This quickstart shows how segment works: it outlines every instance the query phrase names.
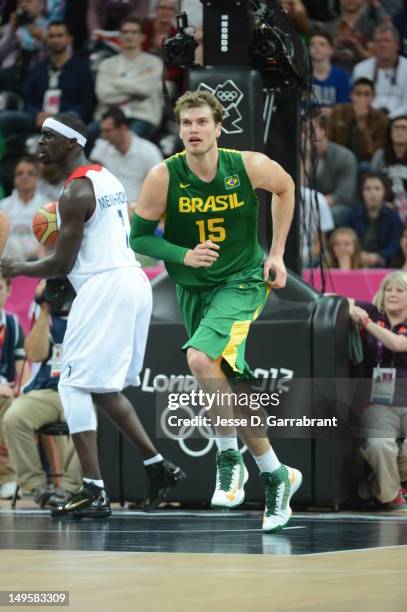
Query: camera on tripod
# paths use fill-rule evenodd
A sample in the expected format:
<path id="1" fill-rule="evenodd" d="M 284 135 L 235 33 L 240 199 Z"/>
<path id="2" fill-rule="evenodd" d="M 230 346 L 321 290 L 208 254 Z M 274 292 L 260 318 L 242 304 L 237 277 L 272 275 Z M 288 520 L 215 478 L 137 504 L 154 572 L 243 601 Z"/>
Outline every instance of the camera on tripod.
<path id="1" fill-rule="evenodd" d="M 167 39 L 163 42 L 163 57 L 165 66 L 169 68 L 172 67 L 177 67 L 186 68 L 191 67 L 194 63 L 195 50 L 198 45 L 193 36 L 184 31 L 188 28 L 188 19 L 186 11 L 176 15 L 177 33 L 174 37 Z"/>

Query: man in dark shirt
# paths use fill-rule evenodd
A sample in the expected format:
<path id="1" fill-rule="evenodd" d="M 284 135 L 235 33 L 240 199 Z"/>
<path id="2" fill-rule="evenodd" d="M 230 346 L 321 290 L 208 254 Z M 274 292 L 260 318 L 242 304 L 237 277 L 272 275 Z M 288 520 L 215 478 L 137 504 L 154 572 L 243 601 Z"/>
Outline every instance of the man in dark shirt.
<path id="1" fill-rule="evenodd" d="M 47 44 L 49 52 L 49 59 L 39 62 L 29 71 L 24 84 L 24 111 L 13 110 L 0 112 L 0 130 L 6 138 L 16 133 L 28 134 L 40 130 L 45 119 L 58 112 L 71 112 L 77 114 L 85 123 L 91 120 L 94 104 L 94 94 L 91 74 L 88 64 L 80 58 L 72 54 L 71 47 L 71 37 L 65 23 L 61 21 L 55 21 L 48 26 L 47 33 Z"/>

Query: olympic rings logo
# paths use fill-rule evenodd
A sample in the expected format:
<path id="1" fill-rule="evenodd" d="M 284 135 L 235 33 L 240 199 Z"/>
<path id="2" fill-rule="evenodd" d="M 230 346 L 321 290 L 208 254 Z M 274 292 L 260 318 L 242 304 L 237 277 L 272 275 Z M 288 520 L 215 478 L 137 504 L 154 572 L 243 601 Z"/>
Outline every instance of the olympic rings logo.
<path id="1" fill-rule="evenodd" d="M 237 99 L 239 95 L 237 91 L 218 91 L 216 95 L 218 99 L 222 102 L 232 102 Z"/>

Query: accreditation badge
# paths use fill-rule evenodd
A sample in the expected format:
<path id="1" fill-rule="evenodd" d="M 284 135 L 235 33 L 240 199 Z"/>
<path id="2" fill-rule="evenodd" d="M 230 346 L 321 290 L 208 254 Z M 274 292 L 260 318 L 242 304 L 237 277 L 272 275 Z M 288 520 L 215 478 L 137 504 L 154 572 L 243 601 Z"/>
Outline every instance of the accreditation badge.
<path id="1" fill-rule="evenodd" d="M 61 371 L 63 349 L 62 344 L 54 344 L 52 351 L 51 364 L 51 377 L 56 377 L 60 375 Z"/>
<path id="2" fill-rule="evenodd" d="M 370 402 L 376 404 L 381 404 L 392 405 L 394 400 L 396 377 L 396 368 L 387 368 L 377 367 L 373 369 L 371 393 Z"/>

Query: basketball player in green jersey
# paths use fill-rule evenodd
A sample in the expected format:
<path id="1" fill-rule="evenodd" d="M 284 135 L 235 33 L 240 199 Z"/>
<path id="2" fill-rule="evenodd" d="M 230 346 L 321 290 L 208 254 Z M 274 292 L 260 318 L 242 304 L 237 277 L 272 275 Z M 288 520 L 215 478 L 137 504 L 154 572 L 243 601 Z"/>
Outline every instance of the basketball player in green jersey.
<path id="1" fill-rule="evenodd" d="M 208 92 L 186 92 L 177 102 L 175 109 L 185 150 L 154 167 L 146 177 L 133 215 L 130 242 L 135 251 L 164 261 L 169 274 L 176 284 L 178 300 L 189 338 L 184 347 L 191 372 L 196 377 L 204 391 L 219 397 L 230 397 L 231 389 L 228 380 L 234 377 L 250 378 L 251 373 L 244 357 L 245 345 L 251 322 L 258 316 L 265 304 L 270 287 L 277 289 L 285 286 L 287 274 L 283 260 L 284 249 L 294 210 L 294 185 L 290 176 L 277 164 L 261 153 L 237 151 L 217 148 L 217 139 L 220 135 L 223 110 L 217 99 Z M 299 471 L 281 464 L 271 446 L 264 430 L 250 433 L 240 427 L 239 435 L 250 449 L 258 465 L 265 489 L 266 505 L 263 521 L 263 530 L 268 533 L 278 531 L 286 525 L 291 515 L 290 499 L 301 484 L 302 477 Z M 211 504 L 217 508 L 233 508 L 242 503 L 248 474 L 238 449 L 233 406 L 220 402 L 211 409 L 212 423 L 216 423 L 217 463 L 216 487 Z M 258 201 L 254 191 L 258 187 L 273 193 L 273 240 L 270 252 L 266 260 L 257 238 Z M 154 231 L 162 216 L 166 219 L 163 239 L 153 235 Z M 269 283 L 271 270 L 276 277 Z"/>

